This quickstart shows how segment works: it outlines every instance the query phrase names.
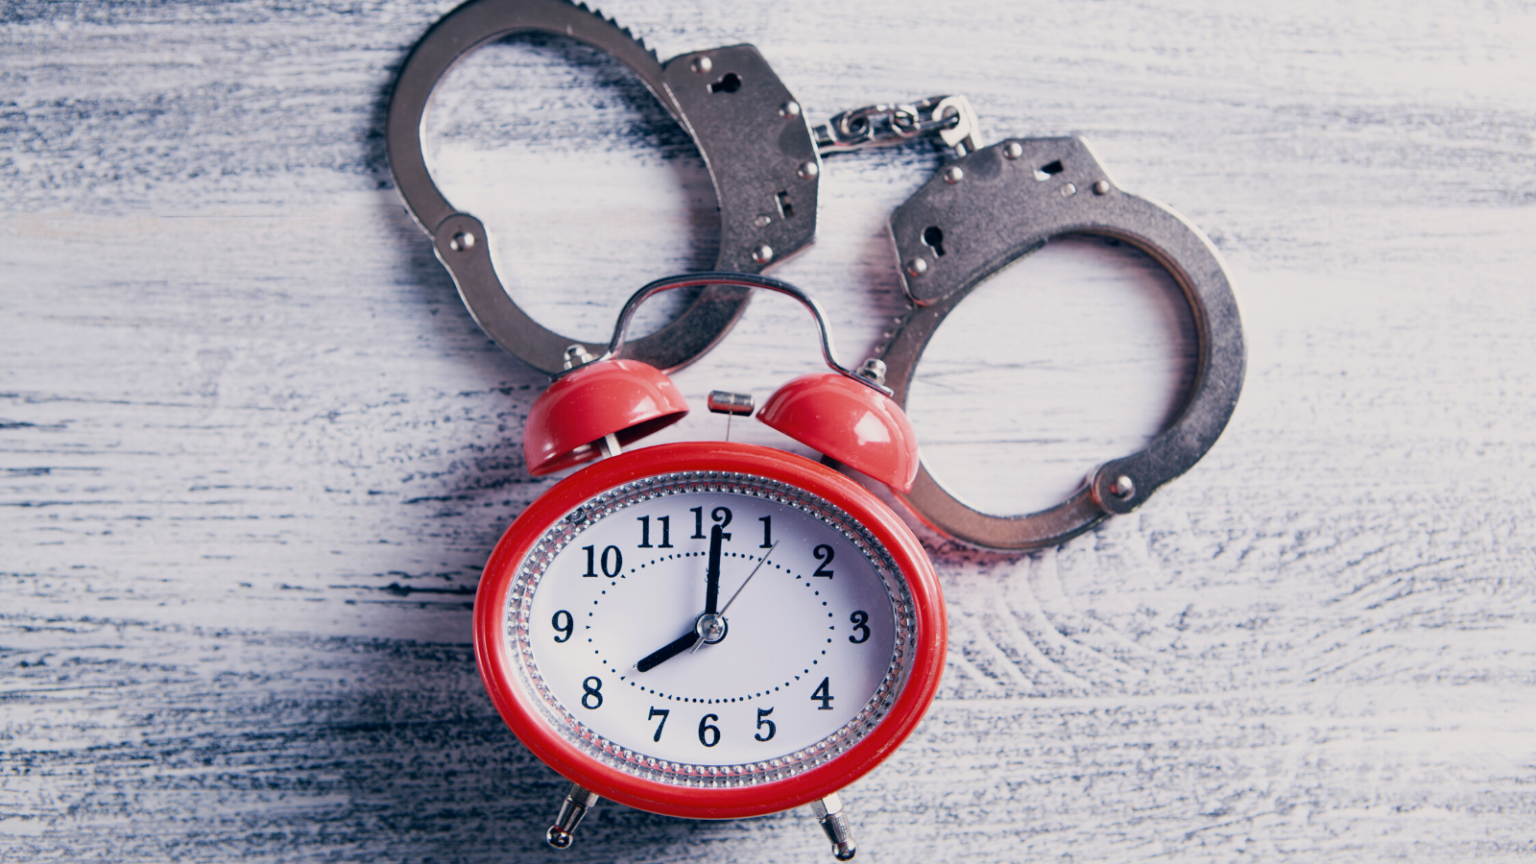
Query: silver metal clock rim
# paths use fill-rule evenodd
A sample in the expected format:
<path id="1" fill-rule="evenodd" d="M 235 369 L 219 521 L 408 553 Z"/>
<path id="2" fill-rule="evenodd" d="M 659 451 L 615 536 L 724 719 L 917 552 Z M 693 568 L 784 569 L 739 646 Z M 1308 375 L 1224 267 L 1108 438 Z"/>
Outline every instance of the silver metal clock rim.
<path id="1" fill-rule="evenodd" d="M 465 304 L 480 327 L 506 351 L 550 375 L 562 371 L 565 348 L 579 343 L 592 353 L 602 346 L 559 335 L 535 322 L 508 295 L 494 269 L 484 226 L 478 218 L 455 209 L 433 182 L 425 161 L 421 138 L 426 109 L 438 81 L 463 57 L 487 42 L 517 33 L 538 32 L 567 37 L 608 53 L 634 71 L 690 136 L 697 140 L 663 82 L 663 69 L 655 53 L 615 22 L 567 0 L 471 0 L 444 16 L 421 38 L 403 64 L 390 98 L 386 127 L 386 155 L 397 189 L 414 219 L 433 240 L 436 255 L 453 276 Z M 709 285 L 679 317 L 660 330 L 631 343 L 628 355 L 668 371 L 685 365 L 710 349 L 732 326 L 745 308 L 750 292 Z M 723 246 L 717 270 L 741 269 L 724 259 L 728 252 Z"/>
<path id="2" fill-rule="evenodd" d="M 559 736 L 605 766 L 651 781 L 681 787 L 732 788 L 770 783 L 807 772 L 836 758 L 869 735 L 885 717 L 909 681 L 917 646 L 916 617 L 911 593 L 884 544 L 843 509 L 813 493 L 778 480 L 740 472 L 688 471 L 664 473 L 626 483 L 588 499 L 548 528 L 520 564 L 503 606 L 503 637 L 512 645 L 519 686 L 545 721 Z M 531 653 L 531 607 L 537 584 L 555 555 L 587 526 L 632 505 L 658 497 L 689 492 L 737 494 L 776 501 L 814 514 L 843 534 L 871 561 L 891 601 L 894 625 L 893 654 L 885 676 L 862 708 L 836 731 L 795 752 L 755 763 L 725 766 L 688 764 L 658 759 L 635 752 L 597 734 L 568 711 L 538 675 Z M 743 490 L 754 486 L 767 495 Z"/>

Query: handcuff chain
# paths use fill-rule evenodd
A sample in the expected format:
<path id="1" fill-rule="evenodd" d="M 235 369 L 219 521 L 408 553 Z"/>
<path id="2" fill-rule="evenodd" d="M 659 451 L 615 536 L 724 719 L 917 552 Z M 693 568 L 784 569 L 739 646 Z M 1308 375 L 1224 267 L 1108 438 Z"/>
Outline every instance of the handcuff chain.
<path id="1" fill-rule="evenodd" d="M 955 148 L 959 157 L 979 149 L 979 129 L 976 115 L 965 96 L 936 96 L 903 104 L 876 104 L 841 112 L 812 130 L 818 151 L 824 155 L 905 142 L 920 137 L 937 135 L 948 146 Z"/>

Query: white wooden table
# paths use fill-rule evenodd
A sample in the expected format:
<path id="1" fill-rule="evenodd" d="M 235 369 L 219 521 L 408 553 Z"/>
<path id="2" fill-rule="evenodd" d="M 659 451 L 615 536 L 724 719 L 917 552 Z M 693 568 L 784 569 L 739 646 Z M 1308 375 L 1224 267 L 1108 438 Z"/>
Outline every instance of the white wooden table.
<path id="1" fill-rule="evenodd" d="M 1139 509 L 1059 547 L 1022 556 L 975 552 L 926 534 L 946 590 L 952 631 L 940 699 L 907 746 L 846 794 L 864 861 L 1528 860 L 1536 850 L 1536 242 L 1536 11 L 1521 5 L 1039 3 L 723 4 L 621 0 L 604 8 L 667 56 L 744 41 L 756 44 L 817 123 L 843 108 L 947 92 L 969 96 L 988 136 L 1081 134 L 1124 188 L 1168 203 L 1208 231 L 1231 267 L 1249 342 L 1247 385 L 1232 424 L 1206 459 Z M 547 379 L 500 352 L 477 328 L 392 188 L 381 137 L 390 84 L 408 48 L 453 3 L 0 4 L 0 861 L 830 861 L 808 812 L 723 823 L 686 822 L 605 804 L 586 821 L 574 849 L 554 854 L 540 839 L 564 785 L 516 742 L 491 708 L 475 672 L 468 619 L 479 570 L 500 531 L 550 483 L 528 477 L 519 450 L 526 410 Z M 689 140 L 617 64 L 554 40 L 522 40 L 481 51 L 444 83 L 428 126 L 434 168 L 451 201 L 487 220 L 515 294 L 540 320 L 574 336 L 603 337 L 621 300 L 645 280 L 712 262 L 714 198 Z M 1179 404 L 1190 373 L 1191 328 L 1173 283 L 1141 255 L 1088 238 L 1057 243 L 987 284 L 939 331 L 909 404 L 927 459 L 954 490 L 996 512 L 1024 512 L 1060 501 L 1098 462 L 1139 448 Z M 829 307 L 845 362 L 858 362 L 902 303 L 884 221 L 941 163 L 929 144 L 828 160 L 818 245 L 771 273 L 801 285 Z M 722 346 L 676 376 L 696 413 L 657 440 L 720 437 L 724 421 L 700 409 L 709 389 L 767 392 L 819 364 L 808 319 L 787 299 L 760 297 Z M 736 422 L 733 439 L 791 446 L 759 424 Z"/>

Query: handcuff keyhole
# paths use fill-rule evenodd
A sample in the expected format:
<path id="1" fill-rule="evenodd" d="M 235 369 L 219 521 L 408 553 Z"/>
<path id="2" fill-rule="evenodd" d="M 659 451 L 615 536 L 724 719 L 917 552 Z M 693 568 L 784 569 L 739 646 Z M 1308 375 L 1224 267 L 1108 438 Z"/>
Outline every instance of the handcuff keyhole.
<path id="1" fill-rule="evenodd" d="M 1064 165 L 1059 159 L 1038 168 L 1034 173 L 1035 179 L 1042 182 L 1047 180 L 1051 177 L 1064 171 Z"/>
<path id="2" fill-rule="evenodd" d="M 936 226 L 929 226 L 924 231 L 922 235 L 922 242 L 934 250 L 936 257 L 941 257 L 945 255 L 945 251 L 943 245 L 944 237 L 944 233 L 940 227 Z"/>
<path id="3" fill-rule="evenodd" d="M 793 207 L 787 191 L 779 191 L 774 198 L 781 217 L 787 219 L 793 215 Z"/>
<path id="4" fill-rule="evenodd" d="M 709 88 L 712 93 L 734 93 L 739 90 L 742 82 L 741 78 L 735 73 L 728 73 L 719 80 L 711 84 Z"/>

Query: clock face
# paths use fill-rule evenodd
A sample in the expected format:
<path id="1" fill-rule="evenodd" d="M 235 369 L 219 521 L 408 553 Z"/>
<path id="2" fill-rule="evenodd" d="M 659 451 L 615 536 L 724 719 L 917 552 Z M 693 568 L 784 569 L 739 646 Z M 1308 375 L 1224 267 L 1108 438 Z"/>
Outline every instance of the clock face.
<path id="1" fill-rule="evenodd" d="M 477 656 L 489 693 L 509 725 L 542 760 L 596 794 L 655 812 L 709 818 L 757 815 L 794 807 L 837 791 L 876 766 L 911 732 L 930 703 L 943 664 L 944 614 L 935 576 L 916 539 L 884 505 L 852 481 L 800 457 L 748 444 L 669 444 L 627 452 L 576 473 L 536 501 L 508 531 L 488 564 L 475 607 Z"/>

